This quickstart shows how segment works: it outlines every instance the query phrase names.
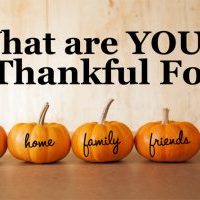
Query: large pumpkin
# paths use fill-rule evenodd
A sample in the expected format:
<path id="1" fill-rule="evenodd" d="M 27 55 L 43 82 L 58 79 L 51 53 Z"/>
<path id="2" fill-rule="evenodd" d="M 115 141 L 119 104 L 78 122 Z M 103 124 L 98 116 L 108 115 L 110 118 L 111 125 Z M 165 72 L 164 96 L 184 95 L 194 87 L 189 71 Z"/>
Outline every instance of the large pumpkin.
<path id="1" fill-rule="evenodd" d="M 72 149 L 75 155 L 81 159 L 92 162 L 103 162 L 116 161 L 120 160 L 128 155 L 132 149 L 133 145 L 133 136 L 131 130 L 124 124 L 120 122 L 114 121 L 105 121 L 109 108 L 113 100 L 110 100 L 105 109 L 103 113 L 102 118 L 100 122 L 92 122 L 84 124 L 76 129 L 72 137 Z"/>
<path id="2" fill-rule="evenodd" d="M 7 149 L 7 136 L 5 131 L 3 127 L 0 126 L 0 157 L 2 157 L 6 151 Z"/>
<path id="3" fill-rule="evenodd" d="M 16 124 L 11 130 L 8 136 L 8 148 L 10 152 L 14 157 L 18 159 L 35 163 L 48 163 L 55 162 L 64 158 L 68 153 L 70 149 L 70 137 L 68 132 L 66 128 L 62 124 L 54 123 L 44 123 L 45 116 L 49 106 L 48 102 L 42 112 L 38 123 L 24 123 Z"/>
<path id="4" fill-rule="evenodd" d="M 185 161 L 193 157 L 198 151 L 200 147 L 200 134 L 198 130 L 192 123 L 186 122 L 182 122 L 170 121 L 168 116 L 169 110 L 167 109 L 163 109 L 163 122 L 151 122 L 141 127 L 137 133 L 135 139 L 135 143 L 137 151 L 144 157 L 151 160 L 155 161 L 166 162 L 180 162 Z"/>

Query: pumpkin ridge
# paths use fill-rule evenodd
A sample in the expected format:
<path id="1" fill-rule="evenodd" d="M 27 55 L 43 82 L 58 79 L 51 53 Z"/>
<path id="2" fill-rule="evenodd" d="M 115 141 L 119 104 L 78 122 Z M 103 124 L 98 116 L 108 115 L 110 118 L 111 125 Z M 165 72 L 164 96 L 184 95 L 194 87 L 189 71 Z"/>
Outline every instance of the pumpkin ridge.
<path id="1" fill-rule="evenodd" d="M 16 147 L 14 151 L 16 151 L 19 156 L 19 159 L 27 161 L 30 161 L 30 153 L 28 148 L 27 150 L 24 146 L 25 150 L 24 148 L 25 154 L 28 154 L 24 157 L 23 158 L 24 154 L 24 152 L 22 157 L 20 153 L 19 154 L 20 149 L 18 149 L 18 151 Z M 15 127 L 19 130 L 20 128 L 20 132 L 24 133 L 25 136 L 27 134 L 25 130 L 27 126 L 27 124 L 25 123 L 23 123 L 18 126 L 20 127 Z M 30 133 L 29 133 L 31 137 L 31 133 L 34 127 L 33 125 L 31 129 L 30 128 Z M 21 138 L 22 136 L 17 134 L 17 136 Z M 16 139 L 15 137 L 14 139 Z"/>
<path id="2" fill-rule="evenodd" d="M 110 130 L 112 130 L 113 129 L 112 126 L 116 128 L 115 129 L 117 129 L 117 134 L 115 133 L 119 139 L 119 132 L 121 134 L 117 127 L 113 124 L 115 123 L 107 123 L 105 127 L 106 129 L 106 135 L 109 134 Z M 109 153 L 113 151 L 113 148 L 110 144 L 109 149 Z M 112 161 L 110 158 L 110 154 L 109 156 L 109 160 L 107 160 L 108 162 Z M 115 157 L 114 162 L 116 159 Z"/>
<path id="3" fill-rule="evenodd" d="M 30 141 L 33 141 L 33 137 L 36 142 L 38 137 L 40 142 L 41 139 L 42 141 L 46 141 L 48 135 L 47 134 L 47 127 L 43 125 L 36 125 L 32 131 L 32 134 L 30 136 Z M 34 148 L 30 148 L 29 153 L 30 151 L 31 162 L 40 163 L 46 163 L 46 160 L 44 161 L 38 161 L 38 156 L 39 158 L 41 153 L 39 149 L 41 147 L 36 147 Z M 43 151 L 43 154 L 48 155 L 46 151 L 47 151 L 48 147 L 44 148 L 46 149 L 43 148 L 42 150 L 45 150 L 45 154 Z M 42 129 L 42 134 L 41 132 Z M 42 136 L 42 140 L 41 138 Z M 43 158 L 41 159 L 43 160 Z M 38 129 L 40 130 L 37 130 Z"/>
<path id="4" fill-rule="evenodd" d="M 56 126 L 52 126 L 54 127 L 50 127 L 46 128 L 48 129 L 48 132 L 50 128 L 54 130 L 53 132 L 52 130 L 53 134 L 56 134 L 56 137 L 59 137 L 58 140 L 64 141 L 65 137 L 64 135 L 65 133 L 63 128 L 65 127 L 60 126 L 62 127 Z M 58 158 L 54 160 L 57 161 L 58 161 L 62 159 L 67 155 L 68 151 L 67 151 L 63 154 L 62 150 L 61 152 L 61 146 L 59 146 L 59 151 L 60 152 L 62 153 L 62 154 L 59 155 L 59 160 Z M 48 156 L 49 154 L 49 149 L 51 148 L 48 148 Z M 54 144 L 56 145 L 57 148 L 58 146 L 58 145 Z M 67 133 L 68 135 L 68 131 L 66 131 Z M 49 136 L 48 134 L 48 138 L 50 138 Z M 66 150 L 68 150 L 67 148 L 66 146 Z M 56 151 L 58 151 L 57 149 Z M 48 133 L 49 135 L 49 132 Z"/>
<path id="5" fill-rule="evenodd" d="M 22 160 L 29 161 L 30 157 L 29 149 L 26 149 L 24 146 L 25 150 L 24 151 L 26 152 L 27 156 L 23 157 L 22 155 L 22 158 L 20 154 L 19 153 L 20 156 L 21 161 Z M 25 131 L 27 125 L 28 124 L 24 123 L 20 125 L 18 125 L 20 126 L 16 128 L 22 130 L 21 132 L 25 134 L 26 136 L 27 132 L 26 134 L 27 131 Z M 29 134 L 31 135 L 32 129 L 35 127 L 33 126 Z M 18 151 L 16 147 L 15 151 L 18 152 L 19 150 Z M 21 135 L 18 136 L 21 137 Z M 24 153 L 23 154 L 24 156 Z"/>
<path id="6" fill-rule="evenodd" d="M 37 128 L 37 123 L 30 132 L 29 135 L 29 137 L 30 135 L 29 140 L 32 141 L 32 137 L 36 128 Z M 31 149 L 28 148 L 27 150 L 28 154 L 29 160 L 26 161 L 32 162 L 33 158 L 32 160 L 31 151 Z"/>
<path id="7" fill-rule="evenodd" d="M 165 124 L 159 123 L 160 124 L 155 124 L 150 127 L 149 130 L 150 135 L 154 133 L 152 132 L 154 131 L 151 130 L 162 127 L 163 128 L 164 136 L 166 135 L 166 130 L 165 132 L 166 127 L 168 124 L 169 123 Z M 159 160 L 161 158 L 157 158 L 159 159 L 156 158 L 156 159 L 151 157 L 150 158 L 151 160 L 155 159 L 155 160 Z M 166 155 L 164 151 L 163 150 L 164 154 L 164 159 L 161 160 L 164 160 L 166 159 Z M 158 133 L 155 133 L 154 134 L 158 135 Z M 158 156 L 160 157 L 160 155 Z"/>
<path id="8" fill-rule="evenodd" d="M 93 132 L 95 128 L 98 124 L 97 122 L 93 122 L 91 123 L 87 123 L 83 126 L 77 134 L 78 134 L 78 137 L 80 137 L 79 134 L 80 134 L 79 132 L 81 132 L 84 137 L 85 133 L 87 131 L 87 134 L 88 138 L 92 138 L 91 137 L 93 134 Z M 90 149 L 90 156 L 89 161 L 91 162 L 95 161 L 93 154 L 92 149 Z M 81 150 L 81 154 L 78 152 L 78 154 L 80 154 L 81 157 L 84 161 L 85 156 L 82 154 L 83 150 L 82 148 L 84 147 L 82 145 Z M 81 129 L 84 128 L 86 130 L 85 132 L 84 130 L 84 133 Z M 79 152 L 80 150 L 78 150 Z M 89 131 L 90 130 L 92 131 Z"/>
<path id="9" fill-rule="evenodd" d="M 140 127 L 138 131 L 136 132 L 135 141 L 135 145 L 137 152 L 141 155 L 142 155 L 142 151 L 143 151 L 140 147 L 138 139 L 139 141 L 141 136 L 143 139 L 144 139 L 147 133 L 145 133 L 149 130 L 147 129 L 150 128 L 155 124 L 155 122 L 151 122 L 149 123 L 148 123 Z"/>
<path id="10" fill-rule="evenodd" d="M 97 162 L 96 157 L 95 157 L 92 149 L 91 147 L 90 152 L 91 162 L 93 159 L 96 163 Z M 94 131 L 96 127 L 96 126 L 100 125 L 98 123 L 93 125 L 95 126 L 93 127 L 91 133 L 90 134 L 86 133 L 90 136 L 87 137 L 90 138 L 93 136 Z M 88 126 L 88 127 L 93 124 L 89 123 Z M 84 134 L 85 134 L 85 133 L 84 132 Z"/>
<path id="11" fill-rule="evenodd" d="M 51 129 L 49 128 L 54 129 L 54 127 L 44 126 L 45 131 L 46 135 L 46 141 L 49 140 L 50 136 L 49 132 L 51 131 L 48 129 Z M 48 147 L 44 149 L 47 151 L 45 152 L 46 156 L 46 160 L 45 163 L 48 163 L 49 159 L 50 156 L 51 158 L 50 152 L 49 154 L 49 149 L 51 148 Z M 54 148 L 53 146 L 52 148 Z"/>
<path id="12" fill-rule="evenodd" d="M 185 126 L 189 129 L 193 129 L 199 133 L 199 130 L 192 124 L 188 122 L 182 122 L 178 123 L 177 121 L 177 125 L 180 129 L 180 130 L 184 129 L 180 126 L 183 125 L 181 126 Z M 199 142 L 198 147 L 198 148 L 195 152 L 193 156 L 199 151 L 200 145 L 200 134 L 199 136 L 198 134 L 199 138 L 198 144 Z M 191 133 L 193 132 L 190 132 L 190 135 L 193 135 Z M 185 148 L 186 150 L 186 145 Z"/>
<path id="13" fill-rule="evenodd" d="M 191 128 L 195 129 L 198 133 L 198 136 L 199 140 L 198 138 L 199 142 L 199 150 L 200 148 L 200 133 L 198 129 L 191 123 L 187 122 L 183 122 L 185 125 L 189 127 L 189 125 L 191 130 Z"/>
<path id="14" fill-rule="evenodd" d="M 120 124 L 115 123 L 114 125 L 118 130 L 120 134 L 123 139 L 123 141 L 127 142 L 126 141 L 128 140 L 125 140 L 124 134 L 125 136 L 124 132 L 128 132 L 123 128 L 125 127 L 121 128 L 122 124 L 125 125 L 122 123 L 118 123 Z M 127 154 L 125 155 L 120 156 L 120 160 L 121 159 L 128 155 L 131 151 L 133 147 L 134 142 L 132 140 L 132 143 L 130 147 L 130 149 L 128 149 L 128 152 L 125 152 Z M 124 152 L 122 153 L 124 154 Z M 130 131 L 131 133 L 131 130 Z"/>
<path id="15" fill-rule="evenodd" d="M 178 133 L 179 135 L 181 130 L 183 130 L 182 123 L 182 122 L 175 122 L 170 125 L 177 127 L 180 131 Z M 186 145 L 182 145 L 182 147 L 181 147 L 183 151 L 184 153 L 187 149 L 187 146 Z M 178 158 L 181 160 L 177 160 L 178 162 L 182 161 L 182 159 Z M 183 149 L 184 149 L 185 150 L 183 150 Z"/>
<path id="16" fill-rule="evenodd" d="M 31 162 L 32 161 L 31 156 L 30 149 L 27 149 L 28 159 L 27 161 Z M 32 129 L 29 134 L 30 135 L 30 139 L 31 141 L 32 133 L 37 125 L 36 123 L 35 125 L 33 125 Z M 27 124 L 26 125 L 27 127 Z"/>

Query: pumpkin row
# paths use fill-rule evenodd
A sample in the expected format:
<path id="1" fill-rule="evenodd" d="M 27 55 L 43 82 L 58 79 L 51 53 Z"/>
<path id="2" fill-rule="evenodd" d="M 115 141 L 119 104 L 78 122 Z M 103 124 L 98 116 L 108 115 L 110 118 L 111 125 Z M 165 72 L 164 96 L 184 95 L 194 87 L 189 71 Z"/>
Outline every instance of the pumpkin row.
<path id="1" fill-rule="evenodd" d="M 197 128 L 192 123 L 186 122 L 169 121 L 169 110 L 165 108 L 163 111 L 163 117 L 162 121 L 148 123 L 142 126 L 137 132 L 135 138 L 128 126 L 121 122 L 115 121 L 106 121 L 106 117 L 111 104 L 115 100 L 111 99 L 106 106 L 103 112 L 102 117 L 100 122 L 92 122 L 83 124 L 75 130 L 71 139 L 68 131 L 64 125 L 56 123 L 45 123 L 45 117 L 50 104 L 47 103 L 41 113 L 38 123 L 23 123 L 17 124 L 12 128 L 7 136 L 3 128 L 0 126 L 0 157 L 6 152 L 7 146 L 11 154 L 18 159 L 34 163 L 50 163 L 58 161 L 64 158 L 69 153 L 71 146 L 74 153 L 80 159 L 92 162 L 108 162 L 121 160 L 131 152 L 134 144 L 140 155 L 150 160 L 162 162 L 180 162 L 185 161 L 193 157 L 197 153 L 200 148 L 200 134 Z"/>

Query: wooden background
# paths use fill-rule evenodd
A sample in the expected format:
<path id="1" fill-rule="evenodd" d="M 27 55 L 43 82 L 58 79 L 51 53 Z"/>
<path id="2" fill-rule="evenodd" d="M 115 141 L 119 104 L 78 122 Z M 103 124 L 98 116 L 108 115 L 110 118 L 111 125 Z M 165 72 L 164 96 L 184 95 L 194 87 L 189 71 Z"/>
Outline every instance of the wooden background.
<path id="1" fill-rule="evenodd" d="M 24 66 L 32 66 L 37 71 L 40 67 L 49 66 L 53 67 L 68 66 L 77 66 L 81 64 L 80 59 L 84 56 L 68 56 L 64 54 L 65 39 L 69 37 L 77 37 L 81 39 L 85 37 L 115 37 L 118 41 L 120 49 L 116 55 L 120 60 L 120 64 L 125 67 L 134 66 L 140 67 L 140 63 L 137 58 L 148 57 L 149 61 L 149 78 L 151 82 L 150 86 L 135 85 L 129 86 L 122 86 L 118 84 L 114 86 L 98 86 L 94 85 L 86 86 L 72 86 L 68 85 L 60 86 L 42 86 L 38 85 L 34 86 L 23 85 L 18 86 L 11 84 L 7 86 L 0 86 L 0 119 L 1 123 L 8 131 L 14 123 L 22 122 L 37 121 L 41 108 L 46 101 L 50 102 L 51 107 L 47 116 L 47 121 L 57 121 L 66 125 L 68 129 L 73 130 L 81 124 L 87 121 L 99 120 L 100 115 L 106 101 L 113 96 L 116 100 L 109 113 L 108 119 L 112 119 L 124 121 L 135 131 L 140 125 L 151 120 L 159 120 L 161 116 L 161 107 L 170 107 L 172 119 L 193 121 L 198 127 L 200 124 L 200 86 L 189 86 L 185 84 L 182 78 L 182 73 L 187 66 L 200 66 L 200 60 L 199 53 L 194 56 L 187 56 L 180 52 L 180 44 L 177 31 L 199 31 L 200 23 L 200 0 L 100 0 L 27 0 L 0 0 L 0 29 L 11 29 L 11 36 L 19 37 L 23 40 L 29 37 L 35 37 L 42 38 L 46 32 L 51 32 L 57 40 L 54 46 L 57 54 L 52 56 L 31 56 L 23 55 Z M 125 33 L 125 31 L 155 31 L 168 30 L 173 32 L 177 37 L 177 50 L 170 55 L 162 57 L 153 52 L 149 46 L 151 37 L 149 39 L 145 47 L 146 55 L 138 56 L 130 54 L 133 46 L 130 39 Z M 160 63 L 160 59 L 181 59 L 183 62 L 183 68 L 179 71 L 180 75 L 179 79 L 173 78 L 174 86 L 163 86 L 159 85 L 162 75 L 162 68 Z M 113 56 L 106 56 L 100 53 L 100 48 L 96 47 L 97 54 L 91 57 L 92 64 L 103 67 L 104 63 Z M 15 70 L 8 67 L 7 72 L 7 79 L 12 81 L 15 76 Z M 192 49 L 196 48 L 197 41 L 194 35 L 190 37 L 189 44 Z M 5 56 L 1 55 L 0 59 L 12 59 L 20 56 Z M 164 49 L 166 42 L 161 42 Z M 2 37 L 0 34 L 0 44 L 2 44 Z M 84 42 L 82 42 L 82 48 L 84 51 Z"/>

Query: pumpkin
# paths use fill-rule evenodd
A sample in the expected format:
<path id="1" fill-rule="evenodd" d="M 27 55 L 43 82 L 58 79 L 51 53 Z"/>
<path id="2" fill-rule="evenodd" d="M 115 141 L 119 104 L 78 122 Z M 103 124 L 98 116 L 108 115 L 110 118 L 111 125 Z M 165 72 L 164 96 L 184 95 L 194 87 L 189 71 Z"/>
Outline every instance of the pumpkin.
<path id="1" fill-rule="evenodd" d="M 50 105 L 47 103 L 42 112 L 39 119 L 39 123 L 20 123 L 15 125 L 11 130 L 8 136 L 8 148 L 10 152 L 15 158 L 26 161 L 34 163 L 50 163 L 55 162 L 64 158 L 68 153 L 70 149 L 70 137 L 68 132 L 64 125 L 56 123 L 44 123 L 46 113 Z"/>
<path id="2" fill-rule="evenodd" d="M 114 121 L 106 121 L 106 117 L 111 103 L 115 100 L 111 99 L 108 103 L 105 108 L 101 119 L 99 123 L 97 122 L 92 122 L 86 123 L 81 126 L 74 131 L 72 138 L 72 149 L 75 155 L 79 158 L 86 161 L 95 162 L 107 162 L 116 161 L 120 160 L 125 157 L 131 152 L 133 145 L 133 136 L 131 130 L 124 124 L 120 122 Z"/>
<path id="3" fill-rule="evenodd" d="M 6 151 L 7 149 L 7 136 L 5 131 L 3 127 L 0 126 L 0 157 L 2 157 Z"/>
<path id="4" fill-rule="evenodd" d="M 163 121 L 155 122 L 151 122 L 144 125 L 139 129 L 136 135 L 135 140 L 135 144 L 136 148 L 140 155 L 150 160 L 162 162 L 182 162 L 188 160 L 194 156 L 198 151 L 200 147 L 200 134 L 197 128 L 193 124 L 189 122 L 185 122 L 169 121 L 169 109 L 165 108 L 163 111 Z"/>

